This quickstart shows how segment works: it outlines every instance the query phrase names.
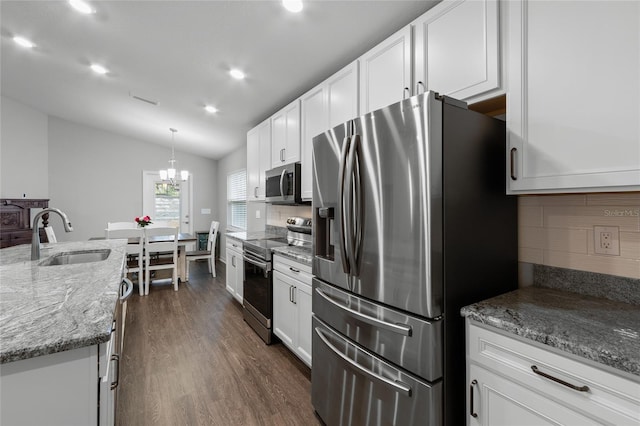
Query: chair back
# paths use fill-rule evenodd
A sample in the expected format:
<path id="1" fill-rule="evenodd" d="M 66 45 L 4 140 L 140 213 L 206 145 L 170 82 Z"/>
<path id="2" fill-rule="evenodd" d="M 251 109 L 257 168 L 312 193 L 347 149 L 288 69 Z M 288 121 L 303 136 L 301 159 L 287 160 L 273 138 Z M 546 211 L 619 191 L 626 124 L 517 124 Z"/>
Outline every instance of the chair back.
<path id="1" fill-rule="evenodd" d="M 138 225 L 134 222 L 108 222 L 107 230 L 128 229 L 136 229 Z"/>
<path id="2" fill-rule="evenodd" d="M 44 229 L 49 243 L 57 243 L 57 239 L 54 232 L 53 228 L 50 226 L 45 226 Z"/>
<path id="3" fill-rule="evenodd" d="M 178 228 L 174 227 L 146 227 L 144 230 L 145 250 L 149 253 L 158 252 L 168 252 L 173 251 L 175 255 L 177 253 L 178 237 Z"/>
<path id="4" fill-rule="evenodd" d="M 107 232 L 106 239 L 128 239 L 129 241 L 126 248 L 127 254 L 137 254 L 141 257 L 143 252 L 144 234 L 143 229 L 135 228 L 131 228 L 127 229 L 123 228 L 124 229 L 107 229 L 106 234 Z"/>
<path id="5" fill-rule="evenodd" d="M 215 249 L 217 237 L 220 223 L 217 221 L 212 221 L 209 233 L 208 239 L 207 250 L 211 251 L 213 257 Z"/>

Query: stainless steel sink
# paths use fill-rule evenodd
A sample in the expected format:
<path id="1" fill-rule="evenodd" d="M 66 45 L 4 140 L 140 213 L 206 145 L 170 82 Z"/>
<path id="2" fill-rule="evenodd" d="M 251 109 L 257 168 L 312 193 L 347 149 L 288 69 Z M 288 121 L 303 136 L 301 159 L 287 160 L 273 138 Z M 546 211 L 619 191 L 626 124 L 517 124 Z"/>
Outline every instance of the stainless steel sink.
<path id="1" fill-rule="evenodd" d="M 67 265 L 74 264 L 79 264 L 103 261 L 107 259 L 111 251 L 110 249 L 98 249 L 96 250 L 84 250 L 59 253 L 46 259 L 39 264 L 41 266 Z"/>

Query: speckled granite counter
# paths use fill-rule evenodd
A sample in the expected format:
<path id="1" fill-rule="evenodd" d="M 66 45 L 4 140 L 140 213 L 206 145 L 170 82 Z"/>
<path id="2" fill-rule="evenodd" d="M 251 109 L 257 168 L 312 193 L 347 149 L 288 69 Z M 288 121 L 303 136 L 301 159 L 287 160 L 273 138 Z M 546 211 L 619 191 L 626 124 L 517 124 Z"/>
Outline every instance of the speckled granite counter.
<path id="1" fill-rule="evenodd" d="M 273 253 L 285 256 L 308 266 L 312 266 L 312 251 L 311 247 L 289 246 L 284 246 L 271 249 Z"/>
<path id="2" fill-rule="evenodd" d="M 249 232 L 242 231 L 238 232 L 229 232 L 225 233 L 226 237 L 236 239 L 241 241 L 263 239 L 269 239 L 278 238 L 279 235 L 263 231 Z"/>
<path id="3" fill-rule="evenodd" d="M 111 327 L 124 265 L 126 240 L 105 240 L 84 242 L 63 242 L 49 245 L 44 243 L 40 261 L 29 261 L 31 245 L 20 245 L 0 250 L 0 364 L 106 342 L 110 337 Z M 80 264 L 48 266 L 38 266 L 43 260 L 58 253 L 81 250 L 106 249 L 112 250 L 109 256 L 105 261 Z"/>
<path id="4" fill-rule="evenodd" d="M 640 376 L 640 306 L 602 298 L 555 289 L 539 287 L 524 288 L 462 308 L 461 314 L 470 319 L 605 365 Z"/>

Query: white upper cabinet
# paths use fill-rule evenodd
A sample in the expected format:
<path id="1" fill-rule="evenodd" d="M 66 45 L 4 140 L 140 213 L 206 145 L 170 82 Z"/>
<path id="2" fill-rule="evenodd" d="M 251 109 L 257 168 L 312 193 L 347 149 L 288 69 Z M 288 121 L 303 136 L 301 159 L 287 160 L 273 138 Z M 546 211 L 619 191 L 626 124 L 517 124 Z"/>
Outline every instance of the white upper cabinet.
<path id="1" fill-rule="evenodd" d="M 269 118 L 251 130 L 247 134 L 247 199 L 250 201 L 264 201 L 265 197 L 265 171 L 271 168 L 271 121 Z"/>
<path id="2" fill-rule="evenodd" d="M 328 121 L 326 103 L 326 84 L 324 83 L 311 90 L 301 97 L 301 116 L 302 128 L 301 151 L 302 155 L 301 162 L 301 198 L 304 200 L 312 200 L 312 163 L 312 141 L 313 137 L 328 129 Z"/>
<path id="3" fill-rule="evenodd" d="M 603 2 L 580 1 L 574 2 L 518 1 L 504 3 L 507 10 L 508 73 L 507 116 L 507 171 L 508 193 L 583 192 L 608 191 L 639 191 L 640 185 L 640 1 Z"/>
<path id="4" fill-rule="evenodd" d="M 301 167 L 302 171 L 301 182 L 301 198 L 308 201 L 312 199 L 312 138 L 321 133 L 358 116 L 358 61 L 355 61 L 301 97 L 301 130 L 302 134 L 301 143 Z"/>
<path id="5" fill-rule="evenodd" d="M 502 91 L 501 76 L 499 4 L 497 0 L 445 0 L 428 11 L 414 22 L 414 83 L 411 94 L 421 93 L 427 89 L 462 100 L 471 101 L 494 96 Z"/>
<path id="6" fill-rule="evenodd" d="M 273 168 L 300 161 L 300 100 L 297 99 L 277 113 L 271 118 L 272 122 L 272 137 L 271 160 L 271 167 Z"/>
<path id="7" fill-rule="evenodd" d="M 385 107 L 413 94 L 411 88 L 411 57 L 412 53 L 411 32 L 411 26 L 406 26 L 368 52 L 360 57 L 360 115 Z"/>

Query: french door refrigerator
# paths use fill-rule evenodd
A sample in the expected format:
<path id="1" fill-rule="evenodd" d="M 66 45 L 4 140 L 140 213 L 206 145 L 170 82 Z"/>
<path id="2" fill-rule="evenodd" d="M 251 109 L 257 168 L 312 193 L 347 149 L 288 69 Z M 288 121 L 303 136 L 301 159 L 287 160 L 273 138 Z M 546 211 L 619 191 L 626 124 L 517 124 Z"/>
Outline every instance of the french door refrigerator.
<path id="1" fill-rule="evenodd" d="M 463 425 L 466 417 L 465 350 L 464 323 L 459 311 L 462 306 L 517 288 L 517 249 L 516 198 L 506 196 L 505 123 L 472 111 L 462 102 L 429 91 L 339 125 L 313 139 L 313 331 L 312 404 L 326 425 Z"/>

